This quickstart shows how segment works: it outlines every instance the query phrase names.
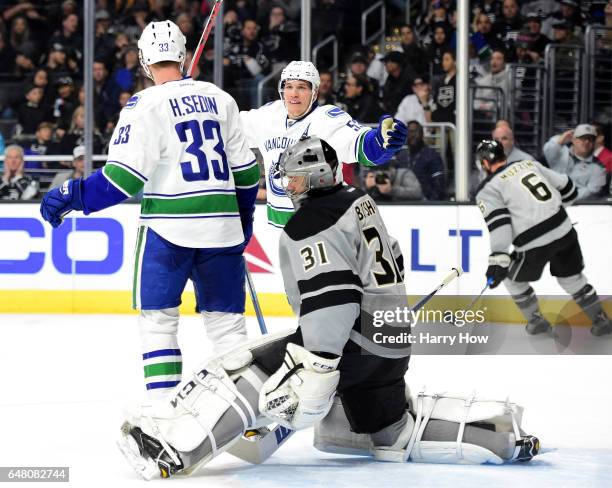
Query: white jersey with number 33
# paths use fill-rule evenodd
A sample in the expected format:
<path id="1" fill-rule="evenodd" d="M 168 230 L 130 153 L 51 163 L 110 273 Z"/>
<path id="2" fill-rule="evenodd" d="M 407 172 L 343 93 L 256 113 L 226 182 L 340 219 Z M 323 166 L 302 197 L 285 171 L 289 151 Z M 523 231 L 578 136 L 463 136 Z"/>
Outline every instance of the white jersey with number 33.
<path id="1" fill-rule="evenodd" d="M 109 182 L 126 195 L 132 196 L 143 190 L 140 221 L 169 241 L 177 245 L 194 248 L 227 247 L 239 244 L 244 240 L 236 196 L 236 188 L 251 188 L 258 183 L 259 169 L 242 131 L 238 108 L 232 97 L 212 84 L 187 78 L 144 89 L 132 97 L 123 109 L 110 142 L 108 159 L 103 171 Z"/>

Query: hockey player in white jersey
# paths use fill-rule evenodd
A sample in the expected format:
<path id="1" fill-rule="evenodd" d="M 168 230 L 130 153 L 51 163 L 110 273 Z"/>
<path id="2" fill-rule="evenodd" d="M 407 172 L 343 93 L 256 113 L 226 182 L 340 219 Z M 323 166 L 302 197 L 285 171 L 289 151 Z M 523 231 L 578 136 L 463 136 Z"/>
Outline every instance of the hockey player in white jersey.
<path id="1" fill-rule="evenodd" d="M 372 166 L 384 163 L 406 143 L 407 129 L 404 123 L 387 115 L 381 117 L 378 128 L 374 129 L 362 126 L 348 114 L 334 105 L 320 105 L 316 102 L 320 80 L 318 71 L 310 61 L 292 61 L 282 71 L 278 86 L 280 99 L 253 110 L 240 112 L 250 147 L 259 149 L 263 158 L 265 168 L 268 222 L 275 227 L 283 227 L 295 210 L 280 184 L 279 173 L 279 163 L 282 152 L 305 136 L 318 136 L 327 141 L 335 150 L 341 162 L 350 163 L 356 162 L 365 166 Z"/>
<path id="2" fill-rule="evenodd" d="M 163 396 L 180 382 L 183 360 L 177 339 L 181 295 L 189 277 L 193 280 L 197 300 L 208 335 L 219 353 L 246 339 L 244 314 L 245 298 L 245 266 L 243 251 L 251 236 L 254 206 L 259 176 L 258 165 L 243 135 L 237 106 L 232 97 L 212 84 L 182 77 L 185 54 L 185 38 L 176 24 L 169 21 L 148 23 L 138 43 L 142 67 L 155 84 L 131 97 L 123 109 L 110 142 L 108 159 L 104 167 L 85 179 L 69 180 L 60 188 L 49 190 L 41 203 L 41 214 L 56 228 L 65 216 L 70 210 L 80 210 L 87 214 L 115 205 L 142 191 L 140 225 L 138 229 L 133 280 L 133 307 L 141 310 L 139 318 L 146 388 L 152 398 Z"/>
<path id="3" fill-rule="evenodd" d="M 280 264 L 289 301 L 299 316 L 297 331 L 265 336 L 206 363 L 178 387 L 170 401 L 131 414 L 123 425 L 118 446 L 138 473 L 146 479 L 189 473 L 231 447 L 244 430 L 274 421 L 292 430 L 307 428 L 322 420 L 325 424 L 326 444 L 318 448 L 335 452 L 372 456 L 377 460 L 394 462 L 501 463 L 508 461 L 529 461 L 539 450 L 539 440 L 520 431 L 522 409 L 506 400 L 492 401 L 446 395 L 411 395 L 408 407 L 404 378 L 410 357 L 403 352 L 382 356 L 363 347 L 369 317 L 362 308 L 367 294 L 405 300 L 401 253 L 388 234 L 375 202 L 360 189 L 344 186 L 337 180 L 338 157 L 331 146 L 317 137 L 308 137 L 285 152 L 280 165 L 281 183 L 298 209 L 285 226 L 280 241 Z"/>
<path id="4" fill-rule="evenodd" d="M 489 229 L 491 250 L 486 277 L 492 282 L 491 289 L 503 282 L 527 321 L 526 329 L 529 334 L 548 332 L 551 328 L 550 323 L 542 316 L 536 295 L 529 282 L 540 280 L 545 264 L 550 263 L 551 274 L 556 277 L 559 284 L 575 300 L 592 322 L 591 334 L 598 336 L 612 332 L 612 323 L 602 308 L 598 295 L 582 273 L 584 263 L 577 234 L 564 208 L 570 205 L 578 196 L 577 189 L 569 177 L 546 168 L 536 161 L 526 160 L 508 163 L 501 144 L 493 140 L 483 140 L 477 148 L 477 157 L 488 176 L 480 185 L 477 191 L 476 200 Z M 510 255 L 509 249 L 512 244 L 513 250 Z"/>

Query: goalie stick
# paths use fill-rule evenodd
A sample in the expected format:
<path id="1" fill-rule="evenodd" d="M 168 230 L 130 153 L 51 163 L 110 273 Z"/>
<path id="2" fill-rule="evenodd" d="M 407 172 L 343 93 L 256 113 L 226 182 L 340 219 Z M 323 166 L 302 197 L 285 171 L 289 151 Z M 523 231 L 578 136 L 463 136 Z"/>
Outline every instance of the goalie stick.
<path id="1" fill-rule="evenodd" d="M 271 429 L 265 428 L 250 439 L 247 437 L 243 436 L 227 451 L 231 454 L 243 460 L 253 464 L 261 464 L 271 456 L 283 444 L 296 432 L 281 425 L 277 425 Z M 416 311 L 423 307 L 438 292 L 444 287 L 463 274 L 463 270 L 460 266 L 452 269 L 437 287 L 430 293 L 417 302 L 411 310 Z"/>
<path id="2" fill-rule="evenodd" d="M 190 65 L 187 71 L 187 76 L 191 77 L 195 66 L 197 66 L 199 60 L 211 31 L 214 26 L 217 15 L 218 16 L 223 0 L 215 0 L 213 7 L 205 25 L 202 35 L 194 52 L 192 60 Z"/>

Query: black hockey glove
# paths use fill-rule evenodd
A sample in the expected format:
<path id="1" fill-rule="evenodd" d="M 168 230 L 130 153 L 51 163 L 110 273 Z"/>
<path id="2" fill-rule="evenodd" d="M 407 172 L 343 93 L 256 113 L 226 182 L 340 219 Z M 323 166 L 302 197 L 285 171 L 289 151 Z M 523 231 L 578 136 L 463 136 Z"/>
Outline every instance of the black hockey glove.
<path id="1" fill-rule="evenodd" d="M 507 253 L 499 252 L 494 252 L 489 257 L 489 265 L 486 272 L 487 281 L 491 281 L 490 288 L 492 289 L 498 286 L 508 274 L 510 263 L 511 265 L 511 257 Z"/>

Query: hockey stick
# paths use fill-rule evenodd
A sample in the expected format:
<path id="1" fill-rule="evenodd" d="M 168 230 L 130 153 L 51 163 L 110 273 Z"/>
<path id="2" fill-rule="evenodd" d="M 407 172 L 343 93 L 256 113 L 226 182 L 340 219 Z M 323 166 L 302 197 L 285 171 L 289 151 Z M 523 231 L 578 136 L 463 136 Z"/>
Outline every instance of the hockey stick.
<path id="1" fill-rule="evenodd" d="M 426 303 L 430 301 L 433 296 L 445 286 L 463 274 L 463 269 L 459 266 L 457 267 L 452 267 L 451 271 L 433 291 L 424 297 L 415 304 L 412 310 L 415 311 L 423 307 Z"/>
<path id="2" fill-rule="evenodd" d="M 245 270 L 246 279 L 249 292 L 254 308 L 259 326 L 260 330 L 263 336 L 268 333 L 268 332 L 259 303 L 257 295 L 250 273 L 248 269 L 248 265 L 246 265 Z"/>
<path id="3" fill-rule="evenodd" d="M 471 310 L 475 303 L 481 298 L 485 291 L 489 288 L 493 281 L 493 278 L 489 278 L 481 291 L 478 296 L 475 297 L 465 310 L 467 311 Z"/>
<path id="4" fill-rule="evenodd" d="M 223 0 L 215 0 L 215 3 L 208 18 L 206 23 L 201 37 L 199 41 L 195 51 L 190 65 L 187 71 L 187 76 L 191 77 L 195 66 L 197 66 L 205 45 L 212 29 L 215 23 L 216 17 L 218 16 Z"/>
<path id="5" fill-rule="evenodd" d="M 260 464 L 267 460 L 272 454 L 296 432 L 280 425 L 278 425 L 271 430 L 265 433 L 258 439 L 249 440 L 243 437 L 227 451 L 233 455 L 253 464 Z M 435 294 L 463 273 L 461 267 L 452 268 L 452 270 L 433 291 L 423 298 L 414 306 L 412 310 L 416 311 L 426 304 Z"/>

